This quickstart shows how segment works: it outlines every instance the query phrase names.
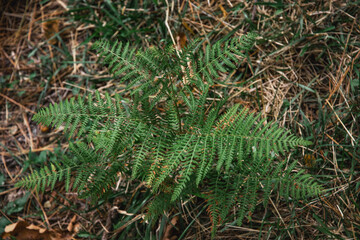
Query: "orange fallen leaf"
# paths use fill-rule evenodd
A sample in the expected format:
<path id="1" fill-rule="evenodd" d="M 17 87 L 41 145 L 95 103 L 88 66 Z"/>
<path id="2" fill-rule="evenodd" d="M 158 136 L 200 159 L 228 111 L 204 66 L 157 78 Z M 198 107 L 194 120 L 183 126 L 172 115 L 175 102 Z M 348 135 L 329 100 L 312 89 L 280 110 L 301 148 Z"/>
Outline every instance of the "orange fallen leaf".
<path id="1" fill-rule="evenodd" d="M 71 232 L 77 233 L 78 232 L 80 228 L 80 224 L 78 223 L 75 224 L 76 219 L 76 215 L 75 214 L 68 225 L 67 229 L 70 233 Z"/>
<path id="2" fill-rule="evenodd" d="M 46 126 L 42 124 L 39 124 L 40 131 L 43 133 L 48 133 L 50 131 L 50 127 Z"/>
<path id="3" fill-rule="evenodd" d="M 59 32 L 59 20 L 50 20 L 42 23 L 42 27 L 44 31 L 44 35 L 47 40 L 51 38 L 53 39 L 49 40 L 49 43 L 53 45 L 57 43 L 57 39 L 52 37 Z"/>
<path id="4" fill-rule="evenodd" d="M 186 33 L 180 32 L 179 32 L 176 38 L 177 42 L 177 46 L 179 50 L 184 48 L 186 46 L 187 38 L 185 34 Z"/>
<path id="5" fill-rule="evenodd" d="M 312 168 L 316 166 L 316 159 L 314 155 L 312 154 L 305 154 L 304 159 L 304 160 L 306 167 L 311 168 Z"/>

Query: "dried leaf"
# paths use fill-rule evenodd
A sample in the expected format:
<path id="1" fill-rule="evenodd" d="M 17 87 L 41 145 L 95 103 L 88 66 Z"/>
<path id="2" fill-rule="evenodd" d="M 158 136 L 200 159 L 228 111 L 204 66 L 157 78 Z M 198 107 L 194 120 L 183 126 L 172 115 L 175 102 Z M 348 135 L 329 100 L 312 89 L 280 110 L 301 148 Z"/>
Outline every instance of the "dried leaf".
<path id="1" fill-rule="evenodd" d="M 306 167 L 311 168 L 312 168 L 316 166 L 316 159 L 314 155 L 312 154 L 305 154 L 304 159 L 304 160 Z"/>
<path id="2" fill-rule="evenodd" d="M 80 224 L 78 223 L 75 224 L 76 219 L 76 215 L 74 215 L 69 224 L 67 228 L 68 231 L 72 233 L 76 233 L 78 232 L 80 228 Z"/>
<path id="3" fill-rule="evenodd" d="M 176 239 L 179 237 L 175 235 L 174 235 L 173 231 L 172 231 L 176 225 L 179 219 L 179 216 L 177 215 L 172 218 L 170 222 L 166 227 L 164 234 L 163 240 L 169 240 Z"/>
<path id="4" fill-rule="evenodd" d="M 14 126 L 9 127 L 9 134 L 12 136 L 16 134 L 18 130 L 18 127 L 16 125 L 12 125 Z"/>
<path id="5" fill-rule="evenodd" d="M 187 38 L 185 34 L 186 33 L 181 32 L 179 33 L 178 34 L 176 38 L 177 43 L 177 47 L 179 50 L 184 48 L 186 46 Z"/>
<path id="6" fill-rule="evenodd" d="M 53 45 L 57 43 L 57 39 L 55 37 L 53 38 L 52 37 L 59 32 L 59 20 L 52 20 L 44 22 L 43 21 L 42 27 L 44 31 L 44 37 L 48 40 L 49 40 L 49 43 Z M 48 39 L 52 38 L 51 40 Z"/>
<path id="7" fill-rule="evenodd" d="M 50 201 L 46 201 L 44 204 L 44 207 L 47 208 L 51 208 L 51 202 Z"/>
<path id="8" fill-rule="evenodd" d="M 40 130 L 42 133 L 46 133 L 50 132 L 50 127 L 46 126 L 42 124 L 39 124 Z"/>
<path id="9" fill-rule="evenodd" d="M 73 238 L 74 232 L 48 230 L 44 228 L 37 226 L 33 224 L 30 224 L 22 219 L 20 221 L 6 226 L 4 232 L 1 237 L 5 240 L 15 239 L 20 240 L 71 240 L 75 238 Z"/>

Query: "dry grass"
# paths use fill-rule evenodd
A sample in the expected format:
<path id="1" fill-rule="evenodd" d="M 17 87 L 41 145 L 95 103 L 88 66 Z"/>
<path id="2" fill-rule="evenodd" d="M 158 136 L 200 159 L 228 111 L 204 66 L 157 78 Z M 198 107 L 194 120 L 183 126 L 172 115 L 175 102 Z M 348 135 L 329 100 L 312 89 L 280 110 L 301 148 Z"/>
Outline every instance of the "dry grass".
<path id="1" fill-rule="evenodd" d="M 119 37 L 126 27 L 139 30 L 143 25 L 156 30 L 153 37 L 150 32 L 128 37 L 136 39 L 145 47 L 160 41 L 167 24 L 175 40 L 200 36 L 210 42 L 226 37 L 239 36 L 254 29 L 262 35 L 248 61 L 241 63 L 232 80 L 219 87 L 219 91 L 225 87 L 231 94 L 231 101 L 247 105 L 315 143 L 313 147 L 292 153 L 287 158 L 299 159 L 300 164 L 321 181 L 329 192 L 320 198 L 309 203 L 295 202 L 286 203 L 273 193 L 268 209 L 258 206 L 250 221 L 245 221 L 242 227 L 227 225 L 227 229 L 217 235 L 217 239 L 360 239 L 359 174 L 360 93 L 359 89 L 360 67 L 360 4 L 347 1 L 309 1 L 305 3 L 285 0 L 280 3 L 253 1 L 249 3 L 237 0 L 219 1 L 196 1 L 184 0 L 147 8 L 145 3 L 137 8 L 121 8 L 122 14 L 146 13 L 149 18 L 155 13 L 157 20 L 152 22 L 146 18 L 134 27 L 135 19 L 111 34 L 113 38 Z M 30 120 L 37 107 L 97 88 L 106 89 L 121 89 L 113 79 L 109 81 L 103 69 L 96 69 L 94 54 L 87 50 L 90 43 L 82 45 L 97 28 L 94 24 L 86 25 L 73 19 L 66 13 L 68 6 L 66 1 L 53 1 L 43 4 L 36 0 L 22 1 L 13 0 L 2 3 L 3 9 L 0 19 L 0 88 L 0 140 L 1 174 L 6 177 L 6 183 L 0 190 L 1 207 L 5 206 L 9 201 L 22 195 L 24 191 L 12 187 L 26 166 L 30 169 L 45 160 L 37 156 L 41 152 L 67 148 L 65 141 L 58 141 L 61 130 L 41 129 Z M 17 216 L 30 216 L 33 221 L 51 228 L 66 228 L 72 217 L 81 213 L 78 219 L 84 232 L 106 238 L 112 235 L 103 229 L 110 229 L 113 223 L 114 206 L 130 206 L 133 199 L 115 196 L 112 202 L 95 209 L 90 208 L 74 194 L 66 194 L 60 183 L 56 192 L 39 195 L 33 192 L 27 205 L 18 213 L 9 215 L 1 211 L 2 217 L 15 222 Z M 190 224 L 183 239 L 207 239 L 211 227 L 205 211 L 197 216 L 201 209 L 195 200 L 183 205 L 183 222 L 177 236 Z M 129 196 L 140 190 L 132 185 Z M 305 154 L 314 155 L 315 161 L 304 158 Z M 49 209 L 43 206 L 50 201 Z M 62 156 L 47 154 L 54 158 Z M 165 22 L 166 10 L 169 17 Z"/>

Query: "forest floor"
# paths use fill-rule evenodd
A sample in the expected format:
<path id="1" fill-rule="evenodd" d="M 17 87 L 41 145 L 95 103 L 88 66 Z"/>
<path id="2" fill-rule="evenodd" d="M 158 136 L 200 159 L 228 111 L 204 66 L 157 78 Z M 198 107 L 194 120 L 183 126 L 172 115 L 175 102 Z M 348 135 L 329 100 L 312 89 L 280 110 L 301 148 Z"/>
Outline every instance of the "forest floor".
<path id="1" fill-rule="evenodd" d="M 9 0 L 0 2 L 0 234 L 8 227 L 4 239 L 12 235 L 20 239 L 141 239 L 152 234 L 163 239 L 209 239 L 211 224 L 205 210 L 195 202 L 184 203 L 176 210 L 166 215 L 154 226 L 149 226 L 139 217 L 146 199 L 145 190 L 141 183 L 122 180 L 126 193 L 115 192 L 111 202 L 92 205 L 72 192 L 66 192 L 63 184 L 57 184 L 55 190 L 42 193 L 17 188 L 13 185 L 22 177 L 52 160 L 61 159 L 68 147 L 68 141 L 63 137 L 61 129 L 54 129 L 37 125 L 31 118 L 39 108 L 96 89 L 100 91 L 118 91 L 125 88 L 108 74 L 106 68 L 96 64 L 97 54 L 89 49 L 93 41 L 101 37 L 133 42 L 145 48 L 155 45 L 161 46 L 164 39 L 182 46 L 192 39 L 199 37 L 211 43 L 224 38 L 238 37 L 253 30 L 261 36 L 256 45 L 230 81 L 218 86 L 228 89 L 232 103 L 239 103 L 261 113 L 263 117 L 276 121 L 296 134 L 315 143 L 307 148 L 302 148 L 285 156 L 286 160 L 294 159 L 299 161 L 298 169 L 302 168 L 315 177 L 328 191 L 323 196 L 309 201 L 287 202 L 274 193 L 265 212 L 258 208 L 239 228 L 230 223 L 221 228 L 215 239 L 360 239 L 360 145 L 360 1 L 251 1 L 233 0 L 211 1 L 155 1 L 150 0 L 134 1 Z"/>

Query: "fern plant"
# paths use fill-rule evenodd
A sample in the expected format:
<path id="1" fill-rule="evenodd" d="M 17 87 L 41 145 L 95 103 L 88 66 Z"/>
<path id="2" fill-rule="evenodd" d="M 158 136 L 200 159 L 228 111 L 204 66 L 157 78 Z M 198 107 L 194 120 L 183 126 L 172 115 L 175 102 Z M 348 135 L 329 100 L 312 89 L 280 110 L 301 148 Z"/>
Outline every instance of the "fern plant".
<path id="1" fill-rule="evenodd" d="M 199 40 L 195 40 L 179 52 L 174 47 L 157 48 L 153 47 L 142 50 L 120 42 L 110 43 L 104 40 L 96 41 L 94 46 L 112 74 L 127 84 L 128 97 L 114 94 L 96 92 L 87 96 L 63 101 L 40 110 L 32 119 L 45 125 L 59 126 L 65 123 L 65 131 L 81 140 L 70 144 L 72 156 L 23 178 L 17 185 L 44 190 L 48 185 L 53 189 L 57 181 L 65 180 L 67 190 L 77 190 L 81 197 L 89 197 L 95 199 L 112 191 L 119 173 L 131 175 L 131 179 L 138 179 L 146 182 L 154 197 L 148 205 L 147 217 L 155 218 L 173 206 L 177 201 L 195 195 L 206 200 L 214 234 L 219 225 L 229 218 L 231 209 L 235 206 L 237 210 L 236 214 L 238 225 L 253 211 L 259 199 L 266 205 L 271 191 L 277 189 L 284 198 L 304 198 L 317 195 L 323 190 L 310 176 L 302 171 L 294 173 L 295 161 L 285 169 L 285 161 L 279 161 L 277 156 L 292 148 L 311 144 L 270 122 L 246 108 L 236 104 L 223 113 L 226 97 L 218 101 L 212 100 L 215 93 L 211 89 L 213 85 L 221 80 L 221 76 L 236 68 L 236 64 L 246 56 L 246 52 L 254 45 L 257 34 L 251 34 L 206 46 L 205 51 L 198 50 Z"/>

